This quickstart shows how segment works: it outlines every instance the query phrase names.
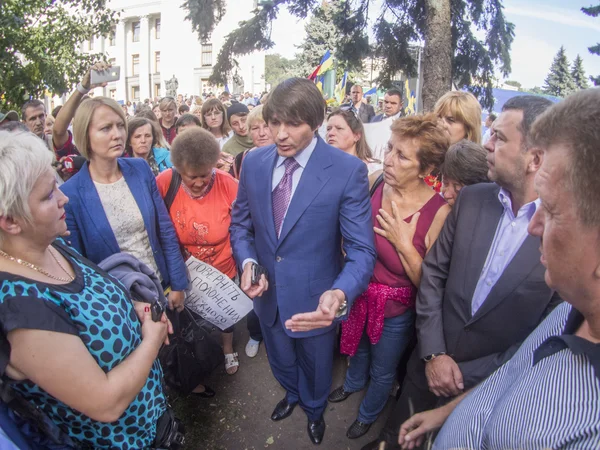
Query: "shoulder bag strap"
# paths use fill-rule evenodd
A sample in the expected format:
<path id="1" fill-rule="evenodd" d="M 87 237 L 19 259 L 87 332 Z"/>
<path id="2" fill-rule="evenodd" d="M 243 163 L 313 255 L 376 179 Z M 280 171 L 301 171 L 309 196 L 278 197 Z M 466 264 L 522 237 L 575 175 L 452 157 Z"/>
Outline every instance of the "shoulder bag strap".
<path id="1" fill-rule="evenodd" d="M 370 189 L 370 197 L 372 197 L 379 186 L 383 183 L 384 179 L 384 175 L 382 173 L 375 181 Z"/>
<path id="2" fill-rule="evenodd" d="M 174 167 L 172 167 L 172 178 L 167 192 L 164 199 L 164 202 L 167 209 L 170 212 L 171 207 L 178 191 L 182 180 L 181 175 L 176 171 Z"/>

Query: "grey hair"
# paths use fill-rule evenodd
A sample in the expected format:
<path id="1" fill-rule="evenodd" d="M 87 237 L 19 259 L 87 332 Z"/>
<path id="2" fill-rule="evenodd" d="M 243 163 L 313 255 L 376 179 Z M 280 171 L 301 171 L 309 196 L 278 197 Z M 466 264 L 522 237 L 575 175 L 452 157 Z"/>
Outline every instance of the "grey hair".
<path id="1" fill-rule="evenodd" d="M 53 156 L 48 150 L 44 142 L 37 136 L 30 132 L 12 132 L 0 130 L 0 216 L 22 219 L 29 223 L 33 220 L 29 206 L 29 197 L 38 178 L 48 171 L 51 167 Z M 2 237 L 0 232 L 0 242 Z"/>
<path id="2" fill-rule="evenodd" d="M 463 186 L 468 186 L 474 184 L 485 182 L 489 182 L 487 174 L 488 170 L 487 161 L 487 152 L 481 145 L 465 139 L 464 139 L 451 146 L 446 153 L 444 161 L 440 168 L 441 173 L 444 178 L 449 178 L 454 180 Z"/>

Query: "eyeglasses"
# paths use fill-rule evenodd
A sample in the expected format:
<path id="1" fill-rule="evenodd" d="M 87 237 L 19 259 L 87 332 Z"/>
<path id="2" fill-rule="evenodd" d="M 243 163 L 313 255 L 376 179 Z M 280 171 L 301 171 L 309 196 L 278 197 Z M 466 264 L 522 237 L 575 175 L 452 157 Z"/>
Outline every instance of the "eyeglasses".
<path id="1" fill-rule="evenodd" d="M 215 118 L 219 117 L 223 115 L 223 112 L 221 111 L 212 111 L 212 112 L 204 114 L 204 117 L 208 118 L 211 117 Z"/>

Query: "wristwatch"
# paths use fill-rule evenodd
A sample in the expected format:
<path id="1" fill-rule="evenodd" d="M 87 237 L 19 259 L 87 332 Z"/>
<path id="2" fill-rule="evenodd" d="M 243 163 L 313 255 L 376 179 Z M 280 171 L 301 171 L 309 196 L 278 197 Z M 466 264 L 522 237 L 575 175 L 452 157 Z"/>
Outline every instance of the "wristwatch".
<path id="1" fill-rule="evenodd" d="M 425 356 L 423 359 L 424 362 L 429 362 L 439 356 L 446 355 L 446 352 L 437 352 L 439 353 L 435 353 Z"/>
<path id="2" fill-rule="evenodd" d="M 338 310 L 335 315 L 335 318 L 339 318 L 343 316 L 347 313 L 348 308 L 347 303 L 347 298 L 345 295 L 345 298 L 343 302 L 339 307 Z"/>

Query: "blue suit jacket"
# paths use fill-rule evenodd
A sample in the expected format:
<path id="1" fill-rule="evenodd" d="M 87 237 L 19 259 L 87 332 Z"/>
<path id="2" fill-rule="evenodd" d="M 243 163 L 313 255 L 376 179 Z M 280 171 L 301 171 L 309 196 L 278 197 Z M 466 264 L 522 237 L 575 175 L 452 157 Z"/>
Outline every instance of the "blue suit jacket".
<path id="1" fill-rule="evenodd" d="M 253 258 L 269 271 L 269 291 L 254 299 L 254 308 L 261 321 L 269 327 L 275 323 L 278 309 L 282 324 L 295 314 L 316 311 L 322 293 L 330 289 L 340 289 L 347 295 L 348 311 L 355 298 L 365 290 L 373 271 L 376 258 L 366 164 L 359 160 L 327 144 L 319 137 L 316 147 L 305 168 L 290 204 L 278 239 L 275 232 L 272 205 L 272 175 L 278 156 L 275 145 L 258 149 L 248 153 L 243 163 L 237 199 L 233 208 L 230 231 L 234 256 L 239 265 L 247 258 Z M 290 337 L 305 337 L 319 335 L 330 330 L 333 326 L 305 332 L 286 331 Z M 346 258 L 342 256 L 342 239 Z"/>
<path id="2" fill-rule="evenodd" d="M 173 290 L 184 290 L 188 287 L 187 270 L 179 248 L 178 241 L 172 222 L 160 195 L 152 172 L 145 160 L 136 158 L 119 158 L 118 163 L 127 184 L 141 212 L 157 266 L 165 284 L 171 286 Z M 96 264 L 108 257 L 120 251 L 118 244 L 103 208 L 100 199 L 89 172 L 88 163 L 85 163 L 79 172 L 60 187 L 69 200 L 65 207 L 67 227 L 71 234 L 69 238 L 71 245 L 83 255 Z"/>

